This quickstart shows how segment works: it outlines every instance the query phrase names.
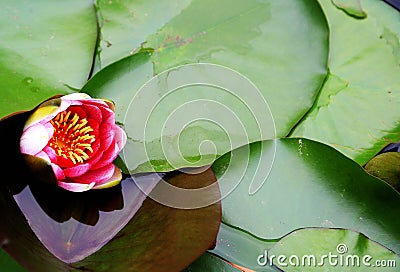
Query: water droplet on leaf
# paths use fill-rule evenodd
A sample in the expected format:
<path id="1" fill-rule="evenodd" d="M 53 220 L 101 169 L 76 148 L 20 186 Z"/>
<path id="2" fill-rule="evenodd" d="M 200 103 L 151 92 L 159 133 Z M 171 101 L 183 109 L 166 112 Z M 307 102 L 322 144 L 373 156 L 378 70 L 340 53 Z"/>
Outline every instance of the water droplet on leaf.
<path id="1" fill-rule="evenodd" d="M 27 77 L 23 79 L 22 82 L 27 85 L 31 84 L 33 82 L 33 78 L 31 77 Z"/>

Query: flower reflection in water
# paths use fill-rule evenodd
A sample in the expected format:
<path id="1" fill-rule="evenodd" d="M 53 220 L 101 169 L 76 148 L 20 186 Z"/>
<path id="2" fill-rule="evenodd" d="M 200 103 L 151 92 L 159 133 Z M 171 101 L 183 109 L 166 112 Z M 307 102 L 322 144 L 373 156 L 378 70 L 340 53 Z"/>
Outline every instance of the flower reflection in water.
<path id="1" fill-rule="evenodd" d="M 44 186 L 39 183 L 31 183 L 20 192 L 14 198 L 35 234 L 50 252 L 63 261 L 69 263 L 79 261 L 97 251 L 116 235 L 131 219 L 141 206 L 146 197 L 144 192 L 149 193 L 163 176 L 161 174 L 153 173 L 146 175 L 142 175 L 134 178 L 130 177 L 125 178 L 120 185 L 107 189 L 82 193 L 69 192 L 57 187 Z"/>

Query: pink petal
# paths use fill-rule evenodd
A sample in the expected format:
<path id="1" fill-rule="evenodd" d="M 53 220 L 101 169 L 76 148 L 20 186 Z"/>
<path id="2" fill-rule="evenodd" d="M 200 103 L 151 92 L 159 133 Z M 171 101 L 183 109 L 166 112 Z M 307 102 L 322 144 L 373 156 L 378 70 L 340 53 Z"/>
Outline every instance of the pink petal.
<path id="1" fill-rule="evenodd" d="M 115 166 L 113 175 L 112 176 L 112 177 L 107 180 L 103 182 L 99 182 L 92 188 L 95 189 L 102 189 L 112 187 L 119 184 L 121 182 L 122 178 L 122 174 L 119 168 Z"/>
<path id="2" fill-rule="evenodd" d="M 107 105 L 110 110 L 114 112 L 115 112 L 115 106 L 114 102 L 110 100 L 102 99 Z"/>
<path id="3" fill-rule="evenodd" d="M 78 106 L 82 104 L 82 102 L 78 100 L 69 100 L 64 98 L 67 96 L 64 96 L 60 98 L 62 102 L 61 103 L 60 109 L 59 112 L 65 111 L 67 109 L 71 106 Z M 55 118 L 55 115 L 54 116 Z"/>
<path id="4" fill-rule="evenodd" d="M 92 189 L 95 184 L 95 182 L 90 183 L 88 184 L 84 184 L 69 182 L 58 181 L 58 186 L 65 189 L 69 191 L 76 192 L 83 192 Z"/>
<path id="5" fill-rule="evenodd" d="M 53 136 L 54 132 L 54 128 L 52 124 L 48 122 L 46 123 L 45 123 L 42 125 L 46 128 L 48 135 L 48 136 L 50 140 Z"/>
<path id="6" fill-rule="evenodd" d="M 65 176 L 62 169 L 57 165 L 53 163 L 51 165 L 54 173 L 56 177 L 56 178 L 59 182 L 59 180 L 64 180 L 65 178 Z"/>
<path id="7" fill-rule="evenodd" d="M 96 106 L 104 106 L 108 107 L 108 105 L 104 100 L 100 99 L 91 98 L 89 99 L 85 99 L 84 102 L 86 104 L 90 104 Z"/>
<path id="8" fill-rule="evenodd" d="M 92 169 L 97 169 L 103 167 L 108 164 L 111 164 L 116 158 L 121 151 L 126 142 L 126 135 L 124 131 L 120 128 L 118 126 L 114 125 L 115 138 L 114 139 L 115 143 L 108 148 L 104 153 L 100 161 L 92 166 Z"/>
<path id="9" fill-rule="evenodd" d="M 103 154 L 104 153 L 100 151 L 98 152 L 88 160 L 87 159 L 87 163 L 91 165 L 91 167 L 96 164 L 97 164 L 98 161 L 102 158 Z"/>
<path id="10" fill-rule="evenodd" d="M 52 148 L 48 146 L 46 146 L 43 150 L 47 155 L 49 158 L 51 162 L 56 163 L 57 163 L 57 156 L 53 148 Z"/>
<path id="11" fill-rule="evenodd" d="M 101 110 L 103 117 L 103 121 L 104 123 L 115 124 L 115 115 L 114 111 L 107 106 L 99 106 L 100 111 Z"/>
<path id="12" fill-rule="evenodd" d="M 82 93 L 73 93 L 61 97 L 62 100 L 65 101 L 71 101 L 91 99 L 91 98 L 88 94 Z"/>
<path id="13" fill-rule="evenodd" d="M 69 168 L 63 170 L 65 176 L 68 177 L 75 177 L 80 176 L 86 173 L 90 168 L 90 164 L 89 163 L 86 163 L 82 164 Z"/>
<path id="14" fill-rule="evenodd" d="M 99 107 L 92 105 L 83 103 L 81 107 L 86 112 L 87 118 L 98 120 L 100 123 L 102 119 L 102 114 L 100 109 L 99 108 Z"/>
<path id="15" fill-rule="evenodd" d="M 88 154 L 90 157 L 91 159 L 94 155 L 95 157 L 99 152 L 103 151 L 101 149 L 101 143 L 99 139 L 97 138 L 91 145 L 93 152 L 89 152 Z"/>
<path id="16" fill-rule="evenodd" d="M 41 123 L 37 123 L 33 125 L 24 130 L 20 142 L 20 148 L 22 153 L 25 154 L 34 155 L 41 151 L 47 144 L 50 139 L 49 136 L 48 132 L 45 126 L 44 127 Z"/>
<path id="17" fill-rule="evenodd" d="M 100 124 L 98 120 L 92 118 L 88 118 L 88 120 L 87 118 L 88 124 L 94 131 L 95 136 L 98 137 L 99 129 Z"/>
<path id="18" fill-rule="evenodd" d="M 64 98 L 67 96 L 63 96 L 62 98 L 61 96 L 61 103 L 60 108 L 56 114 L 54 114 L 52 118 L 54 118 L 58 113 L 62 112 L 66 110 L 70 107 L 73 106 L 77 106 L 82 105 L 82 102 L 81 102 L 77 100 L 68 100 Z"/>
<path id="19" fill-rule="evenodd" d="M 67 158 L 66 158 L 62 156 L 58 156 L 57 159 L 57 163 L 60 167 L 64 168 L 68 168 L 76 166 L 75 165 L 68 156 Z"/>
<path id="20" fill-rule="evenodd" d="M 120 150 L 119 149 L 117 144 L 115 143 L 108 148 L 103 154 L 103 155 L 97 164 L 94 164 L 92 167 L 93 170 L 98 169 L 110 164 L 115 160 L 118 155 Z"/>
<path id="21" fill-rule="evenodd" d="M 115 134 L 115 138 L 116 144 L 117 144 L 119 148 L 119 153 L 122 150 L 125 145 L 127 140 L 127 136 L 124 130 L 118 126 L 116 125 L 115 124 L 114 130 Z"/>
<path id="22" fill-rule="evenodd" d="M 82 118 L 87 118 L 87 114 L 86 113 L 82 107 L 81 105 L 77 106 L 72 106 L 68 108 L 68 111 L 71 111 L 71 117 L 75 115 L 76 114 L 80 117 L 78 118 L 84 119 Z"/>
<path id="23" fill-rule="evenodd" d="M 101 143 L 102 149 L 106 150 L 107 149 L 108 149 L 113 142 L 115 133 L 114 130 L 114 124 L 102 123 L 99 129 L 99 135 Z"/>
<path id="24" fill-rule="evenodd" d="M 104 182 L 105 181 L 109 179 L 113 176 L 115 170 L 115 166 L 113 164 L 109 164 L 101 168 L 94 170 L 90 170 L 81 176 L 71 178 L 74 182 L 81 183 L 89 184 L 93 182 L 98 183 Z"/>

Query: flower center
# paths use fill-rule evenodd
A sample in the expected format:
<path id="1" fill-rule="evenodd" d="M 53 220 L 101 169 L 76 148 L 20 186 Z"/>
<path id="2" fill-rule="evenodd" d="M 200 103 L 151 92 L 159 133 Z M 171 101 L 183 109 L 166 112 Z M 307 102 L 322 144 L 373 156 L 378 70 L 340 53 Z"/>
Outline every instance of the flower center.
<path id="1" fill-rule="evenodd" d="M 76 112 L 72 117 L 72 111 L 63 111 L 50 121 L 54 129 L 54 133 L 49 142 L 49 146 L 53 148 L 58 156 L 61 156 L 67 159 L 68 158 L 74 163 L 72 164 L 82 163 L 89 158 L 88 152 L 94 152 L 91 145 L 95 140 L 95 135 L 92 134 L 93 130 L 90 126 L 85 118 L 80 118 Z"/>

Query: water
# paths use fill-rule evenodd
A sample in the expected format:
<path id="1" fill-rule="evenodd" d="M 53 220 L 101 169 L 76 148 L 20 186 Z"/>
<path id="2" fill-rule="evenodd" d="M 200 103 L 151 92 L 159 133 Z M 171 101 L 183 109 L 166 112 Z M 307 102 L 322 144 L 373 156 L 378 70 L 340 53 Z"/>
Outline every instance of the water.
<path id="1" fill-rule="evenodd" d="M 70 192 L 60 188 L 32 183 L 27 186 L 19 193 L 13 197 L 26 218 L 31 228 L 41 242 L 51 253 L 64 262 L 71 263 L 79 261 L 97 251 L 116 235 L 132 218 L 141 206 L 146 197 L 142 189 L 148 194 L 161 178 L 160 174 L 153 173 L 134 178 L 129 177 L 122 181 L 120 185 L 112 188 L 100 190 L 94 190 L 82 193 Z"/>

